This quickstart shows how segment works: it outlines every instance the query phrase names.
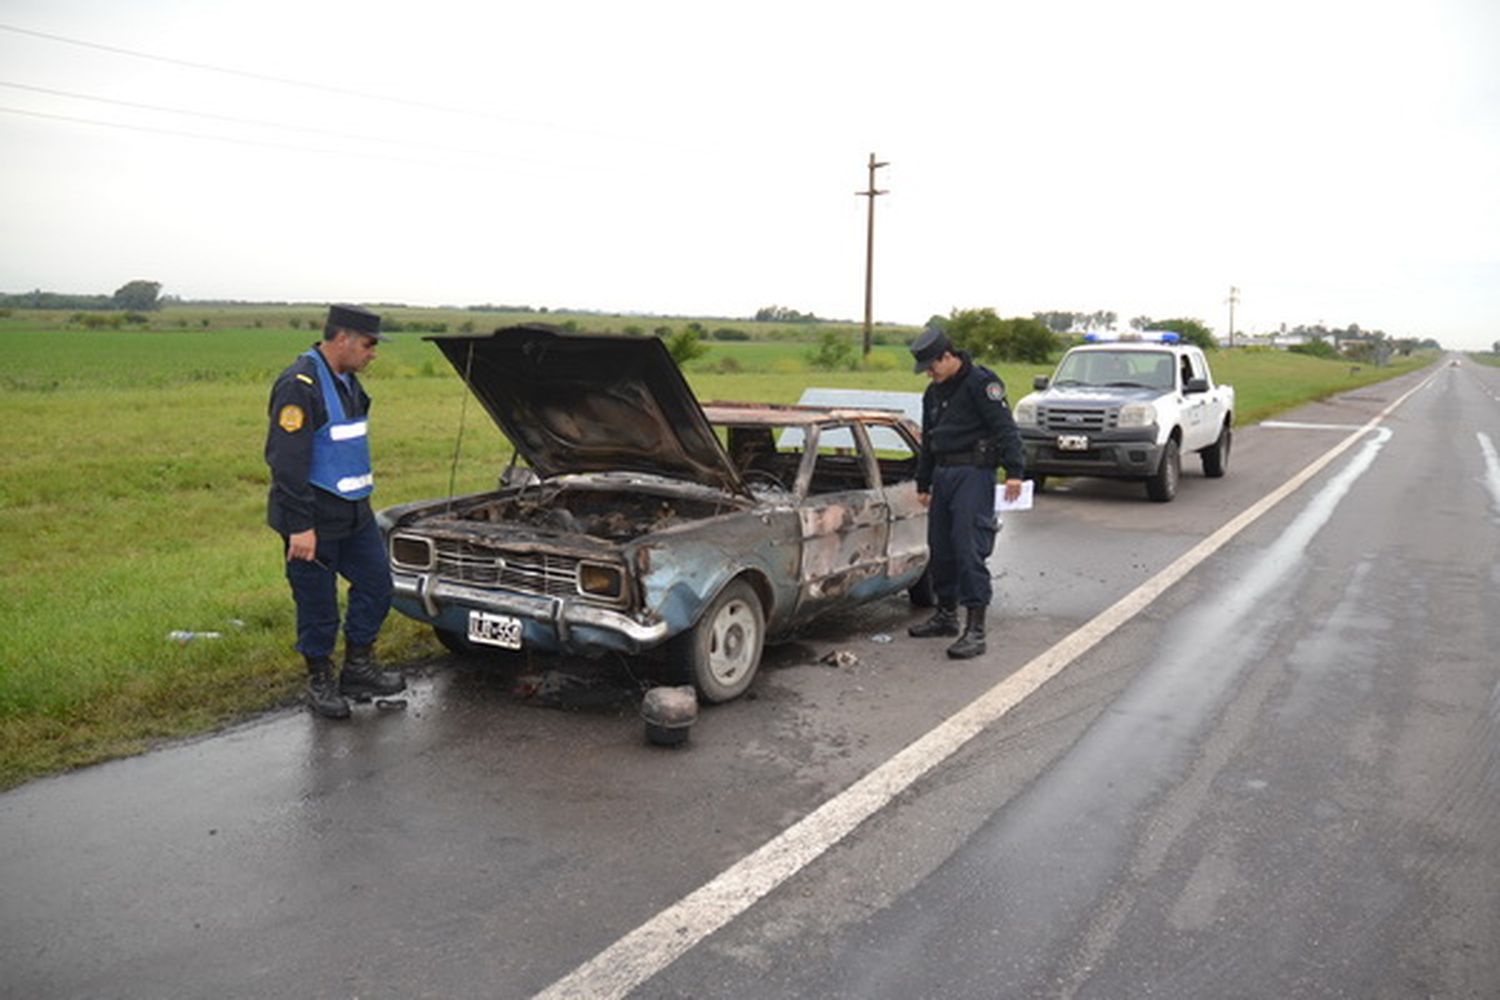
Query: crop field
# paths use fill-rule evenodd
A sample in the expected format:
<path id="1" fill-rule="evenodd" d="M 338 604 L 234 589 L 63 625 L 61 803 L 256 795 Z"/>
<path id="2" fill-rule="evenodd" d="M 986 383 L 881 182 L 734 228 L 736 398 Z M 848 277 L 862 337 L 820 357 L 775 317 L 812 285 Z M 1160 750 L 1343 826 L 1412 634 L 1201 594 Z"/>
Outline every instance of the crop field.
<path id="1" fill-rule="evenodd" d="M 303 679 L 301 659 L 292 651 L 293 615 L 277 538 L 264 526 L 266 402 L 271 379 L 317 338 L 315 308 L 229 308 L 153 314 L 149 328 L 82 329 L 53 313 L 0 317 L 0 419 L 7 430 L 0 468 L 0 789 L 38 775 L 138 750 L 158 741 L 208 730 L 297 698 Z M 414 333 L 394 335 L 363 378 L 373 398 L 372 443 L 377 480 L 376 506 L 489 487 L 512 451 L 433 346 Z M 685 367 L 699 398 L 792 402 L 809 385 L 920 391 L 900 338 L 887 329 L 866 367 L 855 371 L 813 371 L 808 360 L 821 327 L 796 343 L 783 331 L 740 322 L 754 340 L 708 341 L 708 352 Z M 1215 372 L 1238 387 L 1244 423 L 1284 407 L 1428 363 L 1429 357 L 1378 370 L 1271 352 L 1216 353 Z M 422 658 L 440 651 L 428 634 L 394 614 L 382 636 L 382 652 L 391 659 Z M 1049 366 L 997 365 L 1015 400 Z M 411 310 L 412 318 L 491 329 L 508 318 L 455 311 L 443 320 Z M 582 329 L 656 328 L 658 321 L 588 317 Z M 219 632 L 221 637 L 177 644 L 166 637 L 176 629 Z"/>

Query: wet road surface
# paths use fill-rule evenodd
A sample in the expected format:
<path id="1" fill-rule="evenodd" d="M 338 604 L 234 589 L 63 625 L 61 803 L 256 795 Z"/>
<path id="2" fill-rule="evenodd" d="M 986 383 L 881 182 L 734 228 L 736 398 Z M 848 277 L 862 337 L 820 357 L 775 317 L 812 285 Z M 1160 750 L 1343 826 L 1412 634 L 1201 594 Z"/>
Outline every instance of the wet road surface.
<path id="1" fill-rule="evenodd" d="M 1500 996 L 1500 713 L 1495 548 L 1500 482 L 1477 434 L 1500 427 L 1500 370 L 1448 368 L 1327 469 L 990 729 L 754 907 L 636 989 L 636 996 Z M 219 736 L 37 783 L 0 796 L 0 996 L 512 997 L 538 992 L 770 839 L 1139 584 L 1348 434 L 1347 429 L 1241 428 L 1227 479 L 1203 480 L 1190 457 L 1177 502 L 1146 504 L 1137 485 L 1077 480 L 1008 523 L 998 547 L 990 655 L 961 665 L 903 634 L 915 613 L 895 599 L 829 621 L 769 653 L 752 698 L 705 711 L 685 750 L 647 746 L 634 704 L 650 666 L 619 661 L 424 665 L 405 711 L 360 710 L 347 726 L 284 711 Z M 1421 379 L 1410 377 L 1301 410 L 1285 422 L 1360 425 Z M 834 649 L 856 654 L 852 668 L 818 663 Z"/>

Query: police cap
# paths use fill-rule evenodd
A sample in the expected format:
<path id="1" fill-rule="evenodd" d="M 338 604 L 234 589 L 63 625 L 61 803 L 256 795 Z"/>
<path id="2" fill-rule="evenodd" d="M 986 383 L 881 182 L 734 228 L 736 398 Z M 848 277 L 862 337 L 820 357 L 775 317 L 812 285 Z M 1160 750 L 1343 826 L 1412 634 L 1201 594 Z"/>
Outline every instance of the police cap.
<path id="1" fill-rule="evenodd" d="M 347 329 L 380 340 L 388 339 L 380 332 L 381 319 L 379 315 L 359 307 L 351 305 L 330 305 L 325 329 L 330 333 L 338 329 Z"/>
<path id="2" fill-rule="evenodd" d="M 944 354 L 953 351 L 952 343 L 943 332 L 935 327 L 928 327 L 913 342 L 909 348 L 915 360 L 913 372 L 919 374 L 928 370 L 932 364 Z"/>

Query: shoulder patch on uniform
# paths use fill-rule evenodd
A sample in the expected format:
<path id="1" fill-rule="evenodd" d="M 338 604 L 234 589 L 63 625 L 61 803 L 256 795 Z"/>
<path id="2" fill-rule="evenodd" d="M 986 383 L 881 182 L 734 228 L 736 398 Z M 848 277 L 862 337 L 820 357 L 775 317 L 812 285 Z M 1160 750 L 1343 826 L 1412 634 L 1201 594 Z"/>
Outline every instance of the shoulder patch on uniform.
<path id="1" fill-rule="evenodd" d="M 997 381 L 986 384 L 985 391 L 986 395 L 990 400 L 998 402 L 1004 399 L 1005 393 L 1003 385 Z"/>
<path id="2" fill-rule="evenodd" d="M 285 432 L 294 433 L 302 428 L 304 421 L 304 414 L 302 408 L 293 404 L 282 406 L 278 414 L 277 423 Z"/>
<path id="3" fill-rule="evenodd" d="M 295 377 L 299 380 L 307 384 L 311 385 L 315 384 L 315 380 L 311 377 L 302 373 L 296 373 Z"/>

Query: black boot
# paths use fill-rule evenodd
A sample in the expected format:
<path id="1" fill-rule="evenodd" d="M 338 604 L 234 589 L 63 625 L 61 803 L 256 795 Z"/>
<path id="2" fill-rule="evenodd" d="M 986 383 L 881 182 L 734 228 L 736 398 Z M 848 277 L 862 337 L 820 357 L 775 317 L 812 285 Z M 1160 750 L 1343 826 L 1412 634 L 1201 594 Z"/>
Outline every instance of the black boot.
<path id="1" fill-rule="evenodd" d="M 925 621 L 909 627 L 908 632 L 910 636 L 919 638 L 956 636 L 960 633 L 956 604 L 938 605 L 934 614 Z"/>
<path id="2" fill-rule="evenodd" d="M 399 671 L 382 669 L 375 660 L 372 645 L 346 645 L 345 661 L 338 683 L 339 691 L 346 696 L 358 700 L 394 695 L 404 690 L 407 684 Z"/>
<path id="3" fill-rule="evenodd" d="M 351 711 L 349 703 L 340 692 L 333 673 L 333 664 L 328 657 L 306 657 L 309 674 L 307 690 L 307 699 L 309 707 L 317 714 L 327 718 L 346 719 L 350 717 Z"/>
<path id="4" fill-rule="evenodd" d="M 966 621 L 963 635 L 947 649 L 947 656 L 956 659 L 966 659 L 981 655 L 986 651 L 985 636 L 985 617 L 987 608 L 983 606 L 966 608 Z"/>

